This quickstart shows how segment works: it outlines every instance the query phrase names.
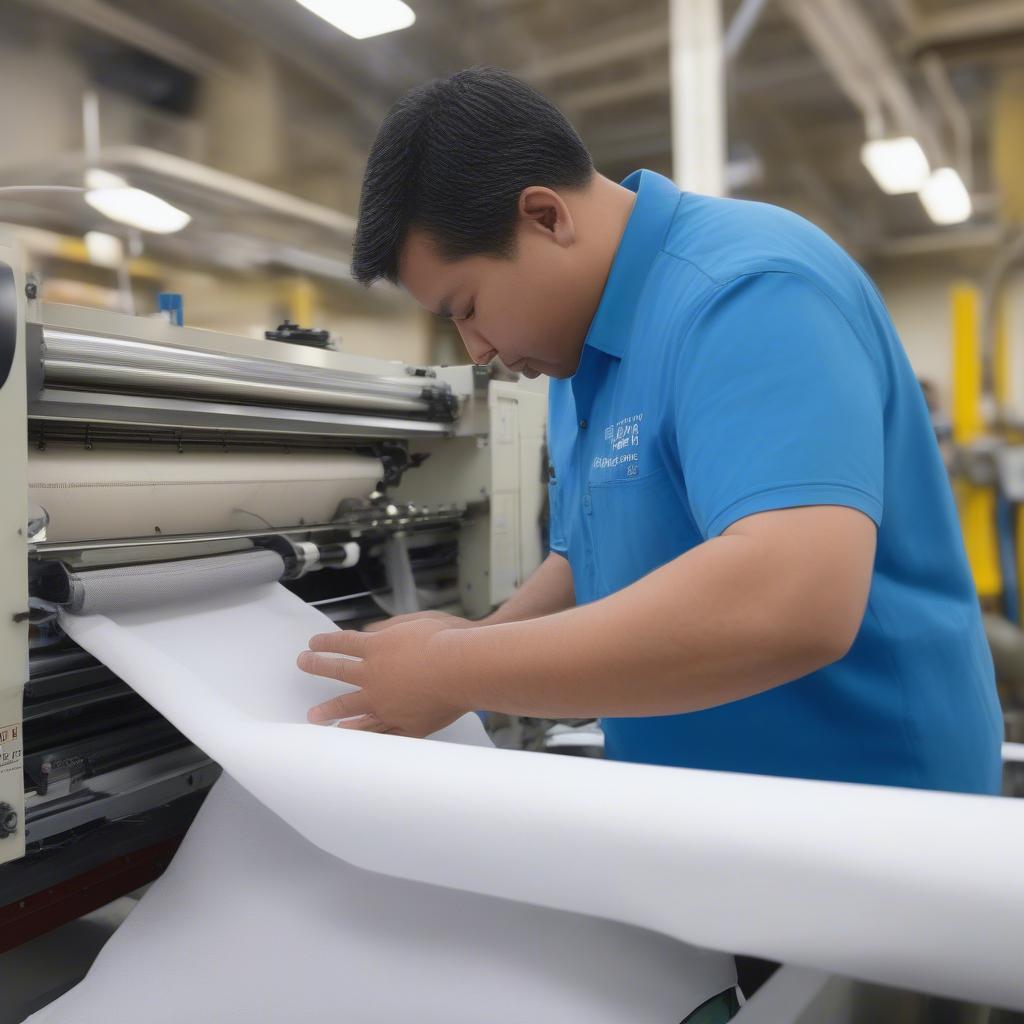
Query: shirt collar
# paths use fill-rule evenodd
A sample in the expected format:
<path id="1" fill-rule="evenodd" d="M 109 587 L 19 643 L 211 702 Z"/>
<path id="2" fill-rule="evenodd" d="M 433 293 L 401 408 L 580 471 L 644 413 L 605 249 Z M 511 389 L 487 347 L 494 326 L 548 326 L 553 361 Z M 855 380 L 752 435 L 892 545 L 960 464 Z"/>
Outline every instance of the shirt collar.
<path id="1" fill-rule="evenodd" d="M 583 345 L 598 349 L 616 358 L 621 358 L 648 272 L 660 250 L 679 199 L 680 192 L 670 180 L 650 170 L 637 170 L 621 182 L 622 186 L 635 192 L 637 197 L 619 244 L 596 312 Z"/>

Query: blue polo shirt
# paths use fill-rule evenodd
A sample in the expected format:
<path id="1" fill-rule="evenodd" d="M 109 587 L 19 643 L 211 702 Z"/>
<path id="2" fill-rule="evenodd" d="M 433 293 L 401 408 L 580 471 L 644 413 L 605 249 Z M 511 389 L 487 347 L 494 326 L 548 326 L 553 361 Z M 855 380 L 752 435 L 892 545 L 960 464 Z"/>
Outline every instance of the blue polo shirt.
<path id="1" fill-rule="evenodd" d="M 616 759 L 680 766 L 986 793 L 999 791 L 1002 720 L 991 661 L 949 485 L 919 386 L 878 292 L 860 267 L 823 233 L 799 216 L 769 205 L 680 193 L 668 179 L 641 170 L 623 183 L 638 194 L 573 377 L 551 382 L 549 408 L 551 547 L 570 561 L 578 604 L 608 596 L 756 512 L 824 504 L 857 508 L 878 526 L 877 552 L 866 615 L 852 648 L 840 662 L 761 694 L 703 711 L 678 716 L 605 719 L 607 754 Z"/>

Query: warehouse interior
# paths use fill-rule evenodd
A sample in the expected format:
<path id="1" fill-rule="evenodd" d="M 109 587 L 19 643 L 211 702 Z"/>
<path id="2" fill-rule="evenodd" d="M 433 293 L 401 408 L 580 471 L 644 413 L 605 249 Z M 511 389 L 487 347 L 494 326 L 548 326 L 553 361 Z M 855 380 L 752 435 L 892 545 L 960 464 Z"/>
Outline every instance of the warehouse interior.
<path id="1" fill-rule="evenodd" d="M 27 344 L 38 330 L 52 409 L 29 406 L 29 467 L 44 451 L 121 444 L 200 459 L 225 437 L 222 424 L 145 416 L 99 422 L 58 403 L 62 389 L 97 390 L 74 364 L 69 338 L 109 336 L 132 316 L 132 345 L 186 347 L 232 362 L 246 388 L 267 384 L 244 360 L 294 330 L 315 355 L 286 356 L 278 383 L 299 388 L 364 387 L 362 417 L 401 418 L 405 426 L 352 427 L 340 448 L 305 425 L 301 448 L 318 470 L 336 455 L 353 481 L 373 458 L 390 485 L 340 530 L 291 536 L 284 559 L 312 558 L 288 588 L 345 624 L 421 608 L 458 609 L 480 617 L 509 597 L 546 553 L 544 389 L 497 364 L 473 368 L 454 324 L 424 311 L 396 284 L 355 282 L 350 267 L 364 168 L 377 129 L 395 100 L 421 83 L 476 65 L 505 68 L 551 98 L 576 127 L 600 173 L 618 182 L 640 167 L 664 174 L 685 190 L 773 204 L 795 211 L 828 233 L 869 273 L 884 301 L 924 393 L 949 477 L 992 656 L 1005 722 L 1003 801 L 1024 799 L 1024 2 L 1020 0 L 633 0 L 415 0 L 341 5 L 356 20 L 345 29 L 328 21 L 320 0 L 0 0 L 0 244 L 18 252 Z M 202 798 L 173 791 L 179 809 L 135 847 L 116 845 L 116 872 L 66 853 L 59 867 L 16 878 L 0 855 L 0 1024 L 21 1020 L 76 984 L 145 888 L 163 871 Z M 924 993 L 865 971 L 850 985 L 797 974 L 758 1015 L 753 1000 L 740 1021 L 1024 1021 L 1023 972 L 990 997 L 942 986 Z M 135 515 L 126 488 L 109 507 L 76 505 L 82 484 L 51 478 L 50 533 L 35 534 L 47 564 L 149 531 L 160 501 L 189 499 L 174 490 Z M 494 716 L 487 729 L 497 746 L 599 759 L 602 741 L 595 723 Z M 243 528 L 227 515 L 209 524 L 182 512 L 174 529 L 205 557 L 231 554 Z M 43 715 L 42 659 L 69 657 L 53 623 L 35 621 L 26 649 Z M 270 463 L 292 452 L 258 416 L 230 440 Z M 331 512 L 285 511 L 298 476 L 282 471 L 273 500 L 284 522 L 324 524 Z M 174 770 L 203 794 L 220 769 L 205 755 Z M 103 193 L 148 193 L 141 213 L 103 205 Z M 93 674 L 104 665 L 71 659 L 45 671 Z M 89 778 L 73 769 L 59 779 L 69 800 Z M 10 561 L 24 587 L 25 536 Z M 49 762 L 25 740 L 25 769 Z M 5 483 L 15 504 L 24 509 L 24 485 Z M 68 533 L 61 511 L 92 532 Z M 555 1019 L 533 1006 L 516 1020 Z M 979 846 L 1002 847 L 1004 838 L 978 835 Z M 43 843 L 57 847 L 62 833 L 42 831 Z M 225 398 L 264 407 L 269 398 Z M 150 731 L 169 751 L 178 740 Z M 350 544 L 364 544 L 358 568 Z"/>
<path id="2" fill-rule="evenodd" d="M 660 2 L 631 5 L 492 1 L 429 5 L 410 28 L 360 41 L 330 28 L 301 6 L 272 2 L 135 4 L 11 2 L 2 11 L 5 74 L 28 87 L 4 91 L 3 124 L 16 143 L 3 163 L 2 184 L 78 184 L 94 146 L 107 166 L 191 213 L 194 222 L 173 236 L 146 235 L 130 267 L 132 298 L 120 294 L 115 271 L 88 261 L 81 237 L 112 225 L 79 201 L 4 196 L 3 219 L 21 226 L 53 299 L 114 308 L 131 300 L 141 311 L 159 290 L 190 292 L 189 323 L 247 334 L 286 311 L 313 311 L 356 352 L 378 352 L 383 323 L 393 357 L 455 356 L 391 294 L 367 297 L 347 284 L 344 247 L 356 210 L 365 154 L 381 119 L 394 99 L 416 84 L 474 64 L 494 64 L 516 72 L 556 100 L 577 126 L 602 172 L 618 180 L 641 165 L 663 173 L 672 167 L 671 77 L 667 7 Z M 952 391 L 948 289 L 957 279 L 980 281 L 1019 223 L 1019 8 L 1009 0 L 975 3 L 878 1 L 851 4 L 775 3 L 723 6 L 728 194 L 785 205 L 825 228 L 874 274 L 916 364 L 948 403 Z M 859 158 L 870 131 L 886 137 L 899 131 L 928 141 L 969 186 L 973 215 L 961 225 L 936 226 L 913 195 L 885 196 Z M 1018 290 L 1009 285 L 1006 299 L 1012 311 Z"/>

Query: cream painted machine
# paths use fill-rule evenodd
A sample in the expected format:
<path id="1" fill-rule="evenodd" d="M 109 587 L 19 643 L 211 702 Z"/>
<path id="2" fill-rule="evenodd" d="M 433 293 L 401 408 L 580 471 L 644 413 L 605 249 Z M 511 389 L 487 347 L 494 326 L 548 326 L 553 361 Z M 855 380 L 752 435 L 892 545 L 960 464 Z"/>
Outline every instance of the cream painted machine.
<path id="1" fill-rule="evenodd" d="M 170 580 L 185 595 L 215 579 L 220 587 L 276 578 L 341 624 L 432 606 L 478 616 L 505 599 L 543 557 L 545 391 L 531 382 L 496 380 L 485 367 L 412 367 L 275 340 L 255 340 L 178 327 L 169 322 L 38 303 L 12 246 L 0 241 L 0 631 L 0 952 L 132 889 L 160 873 L 219 768 L 123 683 L 63 636 L 54 616 L 61 605 L 81 610 L 145 601 Z"/>

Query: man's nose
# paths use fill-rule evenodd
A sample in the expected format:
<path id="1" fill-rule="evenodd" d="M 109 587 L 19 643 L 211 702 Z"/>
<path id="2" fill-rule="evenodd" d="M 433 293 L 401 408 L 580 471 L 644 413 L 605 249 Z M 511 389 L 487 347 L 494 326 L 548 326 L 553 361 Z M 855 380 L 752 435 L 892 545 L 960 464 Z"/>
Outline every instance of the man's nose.
<path id="1" fill-rule="evenodd" d="M 456 322 L 457 328 L 472 362 L 479 365 L 485 364 L 491 361 L 497 354 L 496 350 L 477 332 L 467 325 Z"/>

